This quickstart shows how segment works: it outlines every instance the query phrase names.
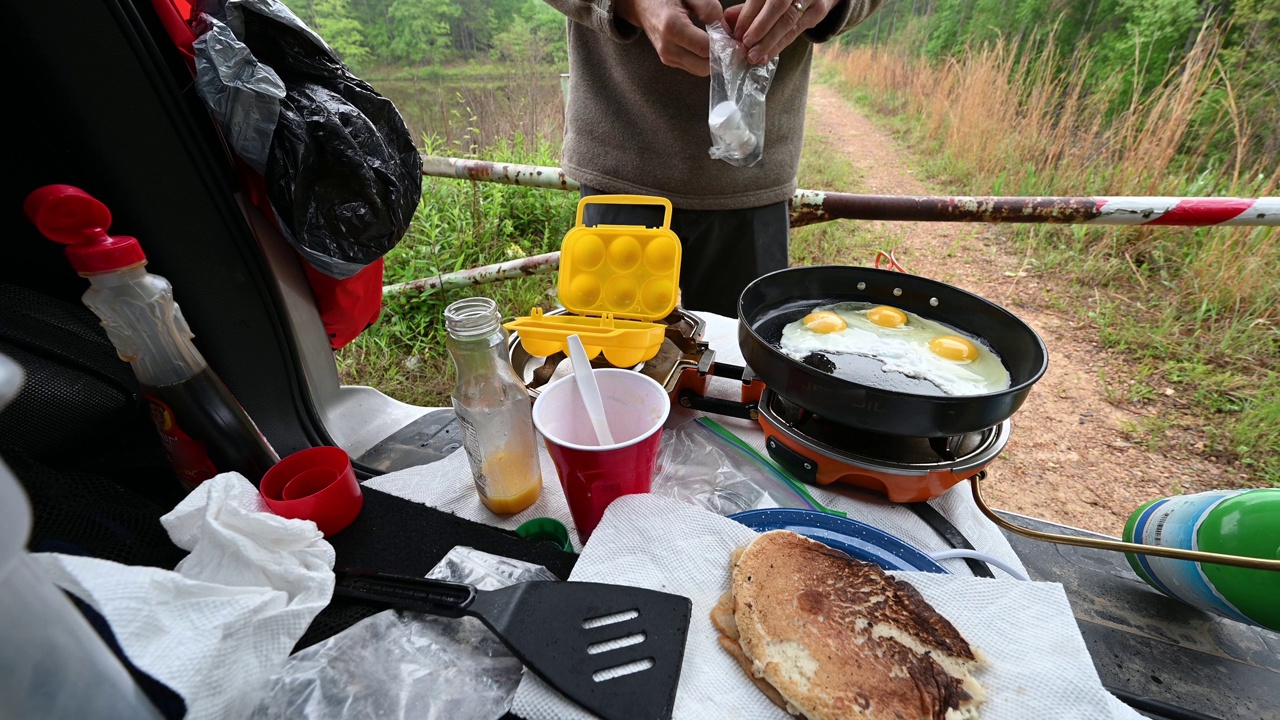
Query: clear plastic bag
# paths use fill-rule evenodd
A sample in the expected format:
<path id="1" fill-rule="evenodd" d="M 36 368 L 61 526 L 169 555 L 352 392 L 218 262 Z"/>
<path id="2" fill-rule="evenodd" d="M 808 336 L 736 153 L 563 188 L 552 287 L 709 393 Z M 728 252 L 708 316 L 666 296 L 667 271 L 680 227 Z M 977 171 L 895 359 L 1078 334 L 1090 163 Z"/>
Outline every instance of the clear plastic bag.
<path id="1" fill-rule="evenodd" d="M 407 612 L 386 611 L 363 620 L 335 636 L 291 656 L 283 669 L 269 679 L 266 697 L 250 716 L 255 720 L 282 718 L 317 720 L 376 718 L 388 720 L 495 720 L 507 712 L 522 674 L 522 665 L 482 623 L 470 617 L 454 620 Z M 428 574 L 428 578 L 467 583 L 486 591 L 526 581 L 559 579 L 543 567 L 457 546 Z"/>
<path id="2" fill-rule="evenodd" d="M 698 417 L 665 432 L 651 489 L 651 493 L 668 496 L 725 516 L 748 510 L 781 507 L 823 509 L 771 467 L 740 445 L 728 439 L 718 431 L 729 432 L 709 419 Z"/>
<path id="3" fill-rule="evenodd" d="M 778 61 L 776 57 L 763 65 L 751 65 L 747 59 L 745 47 L 731 36 L 721 22 L 715 22 L 707 27 L 710 43 L 710 97 L 708 121 L 713 143 L 709 151 L 710 156 L 740 167 L 755 165 L 763 155 L 765 123 L 765 101 Z"/>

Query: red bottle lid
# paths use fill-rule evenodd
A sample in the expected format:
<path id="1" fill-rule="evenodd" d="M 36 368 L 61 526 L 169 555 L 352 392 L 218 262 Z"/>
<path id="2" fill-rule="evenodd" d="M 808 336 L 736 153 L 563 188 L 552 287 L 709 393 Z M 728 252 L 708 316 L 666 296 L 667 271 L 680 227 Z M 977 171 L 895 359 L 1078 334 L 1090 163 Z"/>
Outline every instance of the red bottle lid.
<path id="1" fill-rule="evenodd" d="M 136 239 L 128 236 L 112 236 L 107 233 L 112 218 L 110 211 L 105 205 L 82 190 L 73 186 L 56 184 L 42 187 L 29 194 L 24 203 L 24 212 L 41 233 L 51 240 L 67 245 L 66 254 L 74 269 L 82 275 L 114 271 L 146 263 L 145 255 Z"/>

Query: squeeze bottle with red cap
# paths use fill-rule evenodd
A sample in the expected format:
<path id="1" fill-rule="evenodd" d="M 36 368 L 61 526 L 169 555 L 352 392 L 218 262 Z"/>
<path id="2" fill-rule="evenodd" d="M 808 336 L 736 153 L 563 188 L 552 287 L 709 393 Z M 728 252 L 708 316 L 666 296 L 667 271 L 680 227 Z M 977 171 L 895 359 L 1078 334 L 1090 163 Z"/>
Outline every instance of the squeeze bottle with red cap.
<path id="1" fill-rule="evenodd" d="M 237 471 L 255 484 L 280 458 L 191 341 L 193 335 L 174 300 L 170 283 L 163 277 L 146 272 L 146 257 L 135 238 L 107 234 L 112 215 L 106 206 L 79 188 L 66 185 L 46 185 L 29 194 L 23 208 L 40 232 L 53 241 L 67 245 L 66 255 L 76 272 L 89 280 L 91 286 L 81 299 L 100 319 L 120 358 L 130 363 L 151 406 L 151 415 L 173 469 L 188 490 L 221 472 Z"/>

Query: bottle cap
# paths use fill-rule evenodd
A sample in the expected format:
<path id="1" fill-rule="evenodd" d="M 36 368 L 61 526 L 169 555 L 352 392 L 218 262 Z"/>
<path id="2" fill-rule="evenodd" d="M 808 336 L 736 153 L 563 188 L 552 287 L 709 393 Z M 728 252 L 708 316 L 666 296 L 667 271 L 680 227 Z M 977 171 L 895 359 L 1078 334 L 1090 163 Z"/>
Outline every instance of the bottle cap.
<path id="1" fill-rule="evenodd" d="M 528 540 L 551 542 L 564 552 L 574 553 L 567 529 L 564 524 L 554 518 L 544 517 L 530 519 L 515 529 L 517 535 Z"/>
<path id="2" fill-rule="evenodd" d="M 65 252 L 74 269 L 82 275 L 113 271 L 145 263 L 146 257 L 136 239 L 128 236 L 112 236 L 107 233 L 112 218 L 109 208 L 82 190 L 71 185 L 48 185 L 37 189 L 28 195 L 24 203 L 24 211 L 29 219 L 43 235 L 56 242 L 68 245 Z"/>
<path id="3" fill-rule="evenodd" d="M 288 456 L 268 470 L 261 480 L 259 490 L 264 502 L 275 514 L 288 518 L 312 520 L 326 537 L 334 535 L 347 527 L 358 516 L 363 504 L 363 496 L 348 454 L 339 447 L 318 446 L 305 449 Z"/>
<path id="4" fill-rule="evenodd" d="M 716 105 L 710 112 L 708 118 L 708 123 L 711 129 L 719 134 L 745 130 L 744 120 L 740 110 L 734 102 L 726 100 Z"/>

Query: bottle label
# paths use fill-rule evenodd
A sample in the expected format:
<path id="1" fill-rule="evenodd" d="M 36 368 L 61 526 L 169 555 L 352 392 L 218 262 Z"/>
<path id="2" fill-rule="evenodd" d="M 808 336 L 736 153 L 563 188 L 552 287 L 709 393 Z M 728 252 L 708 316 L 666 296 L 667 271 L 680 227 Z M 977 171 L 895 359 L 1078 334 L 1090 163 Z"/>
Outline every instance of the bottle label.
<path id="1" fill-rule="evenodd" d="M 1247 490 L 1229 490 L 1208 492 L 1162 499 L 1149 506 L 1138 517 L 1133 528 L 1133 541 L 1144 544 L 1201 551 L 1197 539 L 1198 530 L 1208 515 L 1220 502 Z M 1188 561 L 1135 554 L 1137 561 L 1151 581 L 1167 595 L 1204 609 L 1247 623 L 1252 622 L 1220 594 L 1205 575 L 1199 563 Z"/>
<path id="2" fill-rule="evenodd" d="M 190 436 L 178 425 L 175 415 L 167 404 L 153 395 L 145 395 L 150 404 L 151 419 L 159 434 L 166 454 L 171 465 L 182 483 L 190 490 L 217 474 L 217 470 L 207 453 L 205 443 Z"/>
<path id="3" fill-rule="evenodd" d="M 467 416 L 466 411 L 455 399 L 453 405 L 458 422 L 463 432 L 462 444 L 469 461 L 473 477 L 477 490 L 482 497 L 487 499 L 489 495 L 488 480 L 485 475 L 483 462 L 484 456 L 481 449 L 478 434 L 474 425 Z"/>

